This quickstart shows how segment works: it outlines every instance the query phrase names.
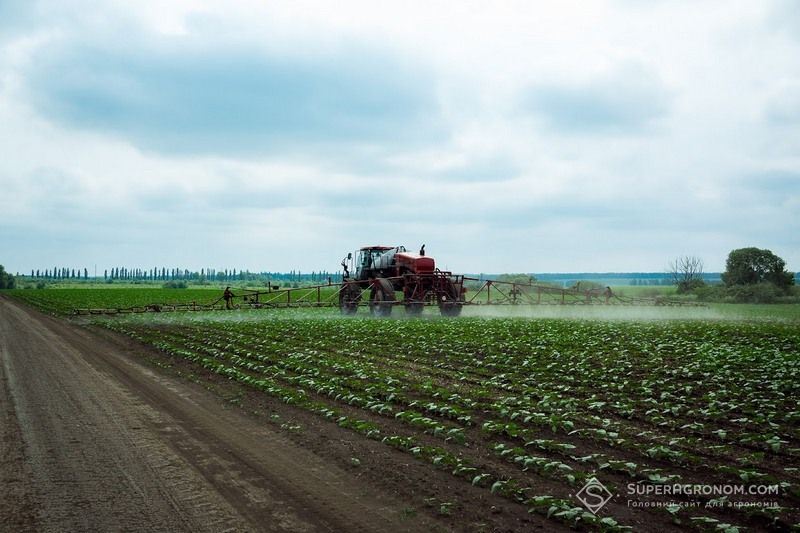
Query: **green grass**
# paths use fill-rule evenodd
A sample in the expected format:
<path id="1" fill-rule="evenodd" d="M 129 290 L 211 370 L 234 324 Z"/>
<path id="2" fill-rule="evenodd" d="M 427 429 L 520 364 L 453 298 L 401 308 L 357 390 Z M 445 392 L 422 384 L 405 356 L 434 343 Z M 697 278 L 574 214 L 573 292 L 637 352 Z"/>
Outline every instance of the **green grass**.
<path id="1" fill-rule="evenodd" d="M 613 286 L 611 287 L 614 294 L 630 297 L 673 297 L 677 296 L 676 287 L 667 285 L 663 286 L 633 286 L 627 285 L 625 286 Z"/>
<path id="2" fill-rule="evenodd" d="M 93 288 L 83 286 L 74 288 L 21 289 L 9 290 L 9 294 L 47 312 L 68 315 L 75 309 L 123 309 L 151 305 L 190 304 L 207 305 L 218 300 L 222 295 L 223 289 L 209 287 L 181 289 L 166 289 L 158 287 L 112 287 L 104 286 Z M 292 301 L 317 302 L 317 290 L 299 288 L 291 292 Z M 276 292 L 260 295 L 260 302 L 287 303 L 286 292 L 281 289 Z M 337 286 L 321 288 L 319 296 L 322 300 L 335 298 Z M 234 304 L 243 304 L 241 297 L 249 293 L 243 288 L 232 287 L 236 298 Z M 264 291 L 264 288 L 253 288 L 252 290 Z"/>
<path id="3" fill-rule="evenodd" d="M 218 289 L 179 289 L 145 288 L 77 288 L 45 289 L 41 290 L 33 289 L 15 289 L 8 292 L 13 296 L 29 303 L 45 311 L 60 314 L 70 314 L 75 308 L 125 308 L 153 304 L 196 303 L 201 305 L 211 303 L 222 296 L 222 291 Z"/>

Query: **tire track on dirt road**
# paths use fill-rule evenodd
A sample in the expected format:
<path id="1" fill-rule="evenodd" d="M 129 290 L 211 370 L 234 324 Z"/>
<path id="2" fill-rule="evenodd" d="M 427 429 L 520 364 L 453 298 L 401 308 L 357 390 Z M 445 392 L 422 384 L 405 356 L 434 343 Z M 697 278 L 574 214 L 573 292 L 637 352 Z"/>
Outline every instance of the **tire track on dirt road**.
<path id="1" fill-rule="evenodd" d="M 232 408 L 199 386 L 155 373 L 135 360 L 135 349 L 125 343 L 26 308 L 0 296 L 0 416 L 2 422 L 0 480 L 13 480 L 4 486 L 0 519 L 28 530 L 53 531 L 421 531 L 433 529 L 424 518 L 402 516 L 403 504 L 384 494 L 378 494 L 346 472 L 306 450 L 296 448 L 288 439 Z"/>

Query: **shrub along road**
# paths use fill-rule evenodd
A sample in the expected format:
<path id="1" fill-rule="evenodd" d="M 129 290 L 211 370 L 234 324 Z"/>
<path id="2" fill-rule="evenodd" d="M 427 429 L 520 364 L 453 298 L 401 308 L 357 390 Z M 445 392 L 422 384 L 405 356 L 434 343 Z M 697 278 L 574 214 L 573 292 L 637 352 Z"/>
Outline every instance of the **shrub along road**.
<path id="1" fill-rule="evenodd" d="M 404 511 L 404 503 L 357 478 L 357 470 L 348 471 L 291 442 L 280 431 L 252 417 L 198 385 L 158 372 L 136 360 L 141 347 L 41 314 L 0 295 L 0 523 L 12 530 L 65 531 L 417 531 L 436 529 L 425 516 Z"/>

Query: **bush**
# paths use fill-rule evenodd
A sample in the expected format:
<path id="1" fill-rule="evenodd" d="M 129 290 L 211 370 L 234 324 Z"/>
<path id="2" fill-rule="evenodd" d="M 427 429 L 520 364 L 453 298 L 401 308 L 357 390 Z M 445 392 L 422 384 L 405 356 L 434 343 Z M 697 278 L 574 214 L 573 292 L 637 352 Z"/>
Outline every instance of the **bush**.
<path id="1" fill-rule="evenodd" d="M 692 290 L 699 300 L 709 302 L 720 302 L 724 300 L 726 293 L 726 288 L 722 285 L 709 285 L 707 284 Z"/>
<path id="2" fill-rule="evenodd" d="M 2 265 L 0 265 L 0 289 L 11 289 L 15 288 L 16 282 L 14 276 L 9 273 L 7 273 Z"/>
<path id="3" fill-rule="evenodd" d="M 696 291 L 701 288 L 706 286 L 705 282 L 701 279 L 696 278 L 691 280 L 682 281 L 677 284 L 677 294 L 687 294 L 692 293 Z"/>
<path id="4" fill-rule="evenodd" d="M 765 282 L 746 285 L 735 285 L 728 287 L 721 285 L 707 285 L 696 289 L 692 292 L 697 295 L 698 300 L 706 302 L 737 303 L 769 304 L 774 303 L 792 303 L 800 299 L 792 295 L 793 291 L 786 291 L 772 283 Z"/>
<path id="5" fill-rule="evenodd" d="M 729 298 L 738 303 L 773 303 L 781 296 L 785 295 L 785 292 L 773 284 L 768 282 L 761 282 L 763 283 L 744 285 L 735 285 L 727 288 L 727 292 Z"/>
<path id="6" fill-rule="evenodd" d="M 163 288 L 174 289 L 188 289 L 188 284 L 184 281 L 178 281 L 172 280 L 168 281 L 162 285 Z"/>
<path id="7" fill-rule="evenodd" d="M 758 284 L 738 285 L 727 287 L 719 285 L 709 285 L 697 288 L 693 291 L 697 296 L 699 300 L 710 302 L 735 303 L 789 303 L 795 299 L 784 290 L 769 282 L 763 282 Z"/>

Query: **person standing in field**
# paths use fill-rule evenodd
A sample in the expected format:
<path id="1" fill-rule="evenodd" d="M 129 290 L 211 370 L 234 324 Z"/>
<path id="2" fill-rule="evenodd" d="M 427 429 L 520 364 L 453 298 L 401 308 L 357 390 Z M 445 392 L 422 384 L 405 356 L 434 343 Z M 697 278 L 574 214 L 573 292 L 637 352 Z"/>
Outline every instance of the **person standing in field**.
<path id="1" fill-rule="evenodd" d="M 227 309 L 232 309 L 232 300 L 234 296 L 228 285 L 225 290 L 223 294 L 223 299 L 225 300 Z"/>
<path id="2" fill-rule="evenodd" d="M 613 293 L 609 285 L 605 289 L 604 293 L 603 293 L 605 297 L 605 303 L 608 304 L 610 303 L 610 300 L 613 295 Z"/>

